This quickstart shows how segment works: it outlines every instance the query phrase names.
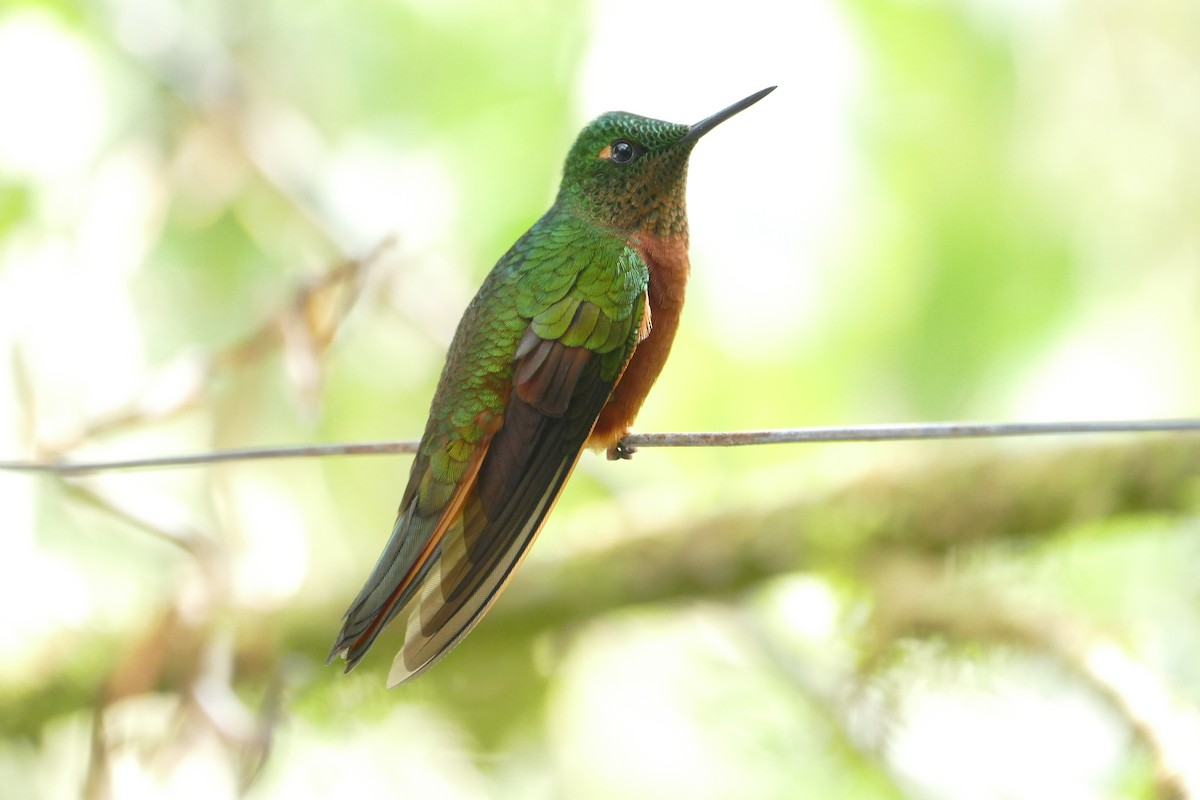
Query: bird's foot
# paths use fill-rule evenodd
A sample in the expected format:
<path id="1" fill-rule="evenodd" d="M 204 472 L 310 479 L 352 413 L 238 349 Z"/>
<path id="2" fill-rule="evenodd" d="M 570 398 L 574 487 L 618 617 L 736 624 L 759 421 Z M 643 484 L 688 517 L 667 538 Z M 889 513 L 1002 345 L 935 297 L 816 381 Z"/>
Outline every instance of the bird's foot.
<path id="1" fill-rule="evenodd" d="M 637 449 L 635 446 L 626 444 L 623 438 L 608 448 L 606 452 L 608 460 L 630 460 Z"/>

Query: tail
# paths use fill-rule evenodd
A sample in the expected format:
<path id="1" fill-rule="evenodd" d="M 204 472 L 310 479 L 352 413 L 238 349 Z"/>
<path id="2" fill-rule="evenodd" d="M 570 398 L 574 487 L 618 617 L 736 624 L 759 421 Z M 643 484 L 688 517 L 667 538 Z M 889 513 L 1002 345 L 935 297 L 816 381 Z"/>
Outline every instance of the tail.
<path id="1" fill-rule="evenodd" d="M 405 585 L 415 588 L 419 584 L 437 559 L 426 557 L 414 572 L 415 561 L 421 556 L 418 545 L 429 541 L 430 536 L 420 537 L 413 528 L 415 501 L 411 503 L 398 515 L 390 538 L 365 584 L 345 614 L 343 626 L 325 663 L 330 664 L 339 657 L 345 658 L 347 673 L 353 669 L 364 656 L 382 630 L 402 609 L 414 591 L 404 591 Z"/>

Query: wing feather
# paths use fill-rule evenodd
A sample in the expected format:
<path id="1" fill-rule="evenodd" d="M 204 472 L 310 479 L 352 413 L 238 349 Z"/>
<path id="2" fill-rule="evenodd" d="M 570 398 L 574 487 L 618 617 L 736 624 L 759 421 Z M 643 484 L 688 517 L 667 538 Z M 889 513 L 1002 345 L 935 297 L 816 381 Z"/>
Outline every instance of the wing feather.
<path id="1" fill-rule="evenodd" d="M 348 672 L 361 659 L 387 623 L 397 615 L 418 591 L 438 559 L 442 541 L 447 531 L 460 516 L 460 510 L 469 495 L 487 448 L 485 444 L 477 451 L 479 456 L 468 470 L 468 476 L 459 486 L 443 514 L 433 517 L 418 514 L 416 497 L 412 498 L 398 516 L 390 539 L 363 588 L 346 613 L 343 628 L 331 651 L 328 662 L 340 654 L 346 658 Z"/>
<path id="2" fill-rule="evenodd" d="M 466 636 L 497 598 L 535 540 L 578 459 L 591 428 L 612 391 L 616 376 L 604 380 L 600 356 L 590 350 L 567 347 L 557 340 L 543 340 L 524 357 L 541 363 L 524 382 L 515 381 L 504 423 L 492 439 L 471 493 L 452 531 L 462 546 L 451 552 L 447 546 L 426 581 L 426 590 L 412 600 L 417 609 L 409 618 L 404 645 L 395 658 L 389 677 L 389 687 L 421 674 Z M 526 374 L 525 363 L 519 363 L 514 376 Z"/>
<path id="3" fill-rule="evenodd" d="M 566 247 L 549 284 L 522 288 L 535 274 L 520 269 L 510 275 L 501 261 L 476 300 L 500 289 L 490 281 L 512 280 L 521 297 L 514 309 L 523 328 L 510 329 L 502 345 L 468 334 L 494 306 L 473 302 L 456 336 L 439 389 L 439 398 L 452 398 L 463 390 L 491 393 L 485 412 L 475 414 L 469 405 L 434 401 L 441 415 L 430 420 L 388 544 L 358 597 L 352 604 L 330 658 L 344 655 L 348 670 L 357 664 L 388 621 L 402 614 L 406 617 L 405 640 L 389 675 L 389 686 L 411 679 L 433 665 L 468 634 L 495 601 L 529 550 L 576 464 L 589 435 L 646 328 L 646 265 L 627 250 L 613 256 L 614 279 L 582 278 L 586 262 L 573 262 Z M 498 347 L 511 348 L 511 369 L 501 383 L 453 384 L 497 373 L 475 371 L 477 362 Z M 513 253 L 531 245 L 519 242 Z"/>

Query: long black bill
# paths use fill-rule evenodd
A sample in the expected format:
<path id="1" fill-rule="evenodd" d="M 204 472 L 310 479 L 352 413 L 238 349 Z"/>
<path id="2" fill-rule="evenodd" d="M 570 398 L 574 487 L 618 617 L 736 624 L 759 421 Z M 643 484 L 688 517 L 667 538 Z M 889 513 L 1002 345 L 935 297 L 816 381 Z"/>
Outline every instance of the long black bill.
<path id="1" fill-rule="evenodd" d="M 771 86 L 757 92 L 739 101 L 703 120 L 690 126 L 688 133 L 683 137 L 682 142 L 695 141 L 721 123 L 756 103 L 774 90 L 777 86 Z"/>

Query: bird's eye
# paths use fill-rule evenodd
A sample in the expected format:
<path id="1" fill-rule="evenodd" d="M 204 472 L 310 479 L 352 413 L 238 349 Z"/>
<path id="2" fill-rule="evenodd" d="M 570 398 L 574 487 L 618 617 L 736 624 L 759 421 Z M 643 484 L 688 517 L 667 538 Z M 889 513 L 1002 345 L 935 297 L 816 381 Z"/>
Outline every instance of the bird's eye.
<path id="1" fill-rule="evenodd" d="M 611 144 L 609 158 L 613 163 L 620 164 L 627 164 L 634 160 L 638 154 L 637 149 L 631 142 L 622 139 L 618 139 Z"/>

